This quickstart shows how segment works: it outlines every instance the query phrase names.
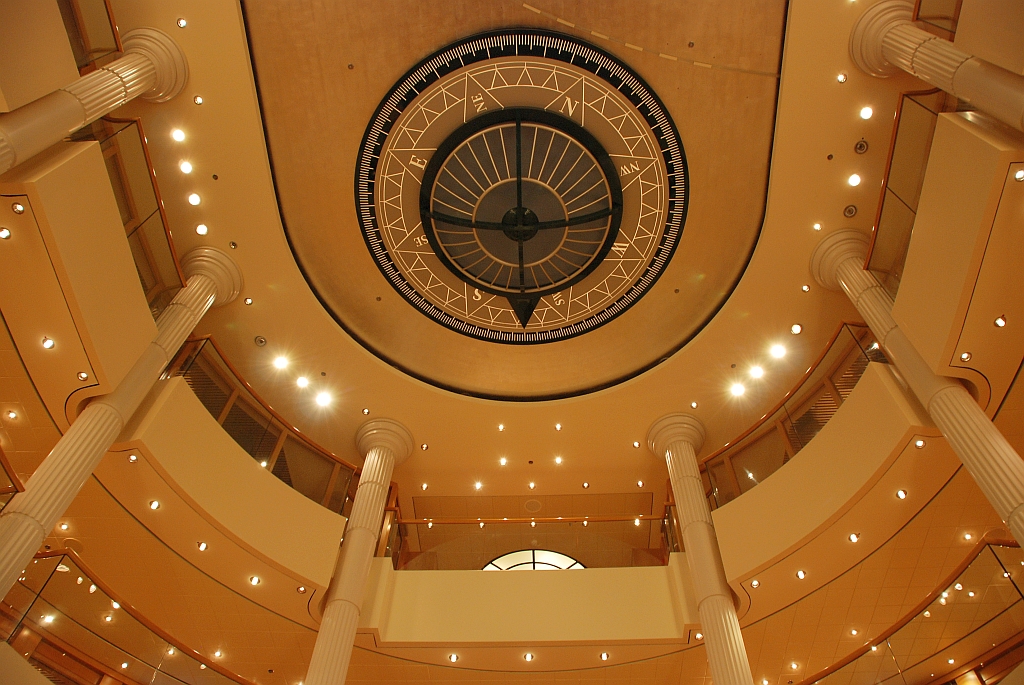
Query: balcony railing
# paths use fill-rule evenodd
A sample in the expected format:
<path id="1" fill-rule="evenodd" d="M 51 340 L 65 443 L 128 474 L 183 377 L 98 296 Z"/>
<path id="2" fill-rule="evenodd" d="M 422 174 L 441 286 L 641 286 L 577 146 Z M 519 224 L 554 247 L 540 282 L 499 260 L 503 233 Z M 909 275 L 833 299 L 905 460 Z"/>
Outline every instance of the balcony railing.
<path id="1" fill-rule="evenodd" d="M 358 482 L 358 467 L 338 457 L 302 434 L 262 401 L 225 358 L 213 340 L 208 337 L 187 341 L 165 373 L 165 377 L 181 375 L 203 405 L 233 439 L 255 460 L 280 480 L 310 499 L 339 514 L 348 515 Z"/>
<path id="2" fill-rule="evenodd" d="M 109 0 L 58 0 L 58 4 L 76 63 L 81 73 L 86 73 L 114 58 L 123 50 Z"/>
<path id="3" fill-rule="evenodd" d="M 179 643 L 143 617 L 88 571 L 75 556 L 61 552 L 39 554 L 0 604 L 0 636 L 52 682 L 91 685 L 101 682 L 155 683 L 169 685 L 202 683 L 206 685 L 255 685 L 211 660 Z"/>
<path id="4" fill-rule="evenodd" d="M 948 40 L 954 39 L 961 8 L 962 0 L 917 0 L 914 7 L 913 18 L 931 28 L 935 33 Z"/>
<path id="5" fill-rule="evenodd" d="M 708 480 L 705 484 L 712 508 L 721 506 L 754 487 L 777 470 L 809 443 L 835 413 L 852 391 L 870 362 L 887 362 L 870 330 L 865 326 L 845 324 L 838 329 L 821 357 L 810 367 L 796 387 L 788 393 L 780 404 L 732 442 L 702 460 Z"/>
<path id="6" fill-rule="evenodd" d="M 159 315 L 183 285 L 184 279 L 179 267 L 155 177 L 141 121 L 105 119 L 94 122 L 72 135 L 72 140 L 97 140 L 100 144 L 110 181 L 144 292 L 154 318 Z"/>

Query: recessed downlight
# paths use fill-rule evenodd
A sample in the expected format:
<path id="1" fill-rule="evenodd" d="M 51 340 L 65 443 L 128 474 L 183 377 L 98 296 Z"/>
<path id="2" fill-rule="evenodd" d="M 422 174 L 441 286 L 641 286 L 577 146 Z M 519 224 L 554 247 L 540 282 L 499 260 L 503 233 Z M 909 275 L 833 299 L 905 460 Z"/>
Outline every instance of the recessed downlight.
<path id="1" fill-rule="evenodd" d="M 752 580 L 750 584 L 752 588 L 758 588 L 760 584 L 759 580 L 755 579 L 753 580 Z"/>
<path id="2" fill-rule="evenodd" d="M 759 366 L 754 366 L 750 368 L 749 373 L 752 378 L 758 379 L 764 377 L 764 369 Z"/>
<path id="3" fill-rule="evenodd" d="M 916 448 L 921 449 L 925 447 L 926 443 L 923 439 L 917 439 L 914 444 Z"/>
<path id="4" fill-rule="evenodd" d="M 791 334 L 795 335 L 799 335 L 802 331 L 802 325 L 800 324 L 793 324 L 790 330 Z"/>
<path id="5" fill-rule="evenodd" d="M 634 520 L 634 524 L 635 526 L 639 526 L 641 521 L 640 518 L 635 518 Z"/>
<path id="6" fill-rule="evenodd" d="M 159 509 L 160 505 L 159 501 L 155 500 L 151 500 L 149 504 L 149 507 L 151 510 L 155 510 Z"/>
<path id="7" fill-rule="evenodd" d="M 1015 172 L 1014 177 L 1016 181 L 1020 182 L 1024 182 L 1024 169 Z"/>
<path id="8" fill-rule="evenodd" d="M 429 445 L 427 443 L 423 443 L 419 446 L 422 451 L 426 451 L 429 449 Z"/>
<path id="9" fill-rule="evenodd" d="M 813 230 L 818 231 L 822 230 L 822 224 L 820 223 L 814 223 L 812 226 Z"/>
<path id="10" fill-rule="evenodd" d="M 801 291 L 806 293 L 810 291 L 810 286 L 806 284 L 801 286 Z"/>
<path id="11" fill-rule="evenodd" d="M 0 239 L 9 239 L 11 235 L 11 231 L 8 228 L 4 227 L 0 229 Z"/>
<path id="12" fill-rule="evenodd" d="M 201 197 L 196 193 L 190 193 L 187 199 L 189 204 L 193 206 L 198 206 L 201 202 Z"/>
<path id="13" fill-rule="evenodd" d="M 634 441 L 632 444 L 634 448 L 639 448 L 641 444 L 639 441 Z"/>
<path id="14" fill-rule="evenodd" d="M 859 541 L 860 537 L 861 536 L 857 533 L 851 533 L 848 537 L 849 541 L 855 543 Z"/>
<path id="15" fill-rule="evenodd" d="M 703 639 L 703 635 L 701 632 L 697 632 L 694 637 L 698 640 L 702 640 Z"/>
<path id="16" fill-rule="evenodd" d="M 600 659 L 603 661 L 607 661 L 610 655 L 606 652 L 602 652 L 600 655 Z"/>
<path id="17" fill-rule="evenodd" d="M 8 410 L 6 413 L 6 417 L 11 420 L 17 419 L 18 415 L 14 410 Z"/>
<path id="18" fill-rule="evenodd" d="M 203 236 L 207 235 L 209 230 L 207 225 L 202 223 L 197 225 L 195 230 L 198 235 Z"/>
<path id="19" fill-rule="evenodd" d="M 866 106 L 861 109 L 859 113 L 861 118 L 865 120 L 870 119 L 873 115 L 873 110 L 870 106 Z"/>
<path id="20" fill-rule="evenodd" d="M 848 79 L 848 75 L 845 73 L 839 73 L 837 76 L 837 81 L 840 83 L 845 83 Z"/>
<path id="21" fill-rule="evenodd" d="M 453 663 L 457 662 L 459 658 L 457 654 L 452 653 L 448 655 L 448 660 Z"/>
<path id="22" fill-rule="evenodd" d="M 694 402 L 691 402 L 690 407 L 694 409 L 698 408 L 698 404 L 696 401 L 692 401 Z"/>
<path id="23" fill-rule="evenodd" d="M 187 26 L 187 22 L 185 18 L 178 18 L 176 21 L 176 25 L 180 28 L 184 28 Z"/>
<path id="24" fill-rule="evenodd" d="M 528 652 L 524 655 L 524 659 L 528 662 L 534 660 L 534 656 L 532 653 Z"/>
<path id="25" fill-rule="evenodd" d="M 1006 318 L 1003 316 L 998 316 L 994 321 L 995 326 L 1000 328 L 1005 327 L 1006 323 Z"/>
<path id="26" fill-rule="evenodd" d="M 306 388 L 309 384 L 309 379 L 303 376 L 301 376 L 296 379 L 296 384 L 301 388 Z"/>
<path id="27" fill-rule="evenodd" d="M 796 573 L 797 578 L 801 580 L 805 579 L 806 578 L 806 574 L 804 570 L 798 570 Z"/>
<path id="28" fill-rule="evenodd" d="M 557 456 L 554 461 L 556 465 L 560 465 L 562 462 L 563 461 L 561 456 Z"/>
<path id="29" fill-rule="evenodd" d="M 962 360 L 963 362 L 970 361 L 973 355 L 969 352 L 965 352 L 960 355 L 961 362 Z"/>
<path id="30" fill-rule="evenodd" d="M 898 489 L 896 495 L 897 497 L 902 500 L 902 499 L 906 499 L 908 494 L 906 490 L 902 489 Z"/>
<path id="31" fill-rule="evenodd" d="M 730 391 L 732 395 L 737 397 L 742 396 L 745 392 L 745 386 L 740 383 L 735 383 L 730 386 Z"/>
<path id="32" fill-rule="evenodd" d="M 589 487 L 589 482 L 584 482 L 583 481 L 582 486 L 584 489 L 588 489 Z"/>
<path id="33" fill-rule="evenodd" d="M 479 491 L 481 488 L 482 490 L 482 482 L 477 481 L 474 485 L 474 488 Z"/>
<path id="34" fill-rule="evenodd" d="M 77 375 L 78 380 L 82 381 L 86 381 L 90 378 L 88 373 L 83 371 L 84 372 L 78 372 Z"/>
<path id="35" fill-rule="evenodd" d="M 536 485 L 534 482 L 529 482 L 528 484 L 528 488 L 531 490 L 535 489 Z"/>
<path id="36" fill-rule="evenodd" d="M 171 138 L 177 142 L 183 142 L 185 139 L 185 133 L 180 129 L 173 129 L 171 133 Z"/>
<path id="37" fill-rule="evenodd" d="M 137 455 L 131 453 L 128 457 L 128 461 L 131 463 L 135 463 L 138 459 Z"/>
<path id="38" fill-rule="evenodd" d="M 499 460 L 499 464 L 504 467 L 507 463 L 507 458 L 503 457 L 502 456 Z"/>
<path id="39" fill-rule="evenodd" d="M 555 429 L 556 431 L 560 431 L 562 430 L 562 426 L 560 423 L 556 423 L 555 425 Z"/>
<path id="40" fill-rule="evenodd" d="M 332 399 L 331 395 L 327 392 L 323 391 L 317 394 L 315 398 L 316 403 L 318 406 L 325 407 L 331 403 Z"/>
<path id="41" fill-rule="evenodd" d="M 848 178 L 848 184 L 854 187 L 858 186 L 861 182 L 861 177 L 857 174 L 851 174 Z"/>
<path id="42" fill-rule="evenodd" d="M 504 424 L 498 424 L 498 426 L 497 428 L 499 432 L 501 432 L 505 430 L 505 428 Z"/>
<path id="43" fill-rule="evenodd" d="M 784 357 L 786 353 L 786 348 L 780 344 L 776 344 L 771 346 L 770 350 L 770 354 L 773 358 L 780 359 Z"/>
<path id="44" fill-rule="evenodd" d="M 428 484 L 426 483 L 422 483 L 421 486 L 421 490 L 426 491 L 428 488 Z"/>
<path id="45" fill-rule="evenodd" d="M 208 544 L 203 541 L 199 541 L 197 545 L 199 551 L 204 551 L 208 548 Z"/>
<path id="46" fill-rule="evenodd" d="M 259 577 L 254 575 L 249 578 L 249 581 L 252 586 L 255 586 L 260 584 L 261 580 Z"/>
<path id="47" fill-rule="evenodd" d="M 182 161 L 179 165 L 179 169 L 180 169 L 182 173 L 189 174 L 193 171 L 193 166 L 190 162 L 186 161 Z"/>
<path id="48" fill-rule="evenodd" d="M 273 362 L 273 366 L 278 369 L 283 369 L 287 367 L 289 363 L 289 361 L 286 357 L 282 356 L 277 356 Z"/>
<path id="49" fill-rule="evenodd" d="M 642 488 L 644 487 L 644 483 L 642 480 L 638 480 L 637 483 L 637 487 Z"/>
<path id="50" fill-rule="evenodd" d="M 44 349 L 53 349 L 55 346 L 55 342 L 53 339 L 43 336 L 41 343 Z"/>

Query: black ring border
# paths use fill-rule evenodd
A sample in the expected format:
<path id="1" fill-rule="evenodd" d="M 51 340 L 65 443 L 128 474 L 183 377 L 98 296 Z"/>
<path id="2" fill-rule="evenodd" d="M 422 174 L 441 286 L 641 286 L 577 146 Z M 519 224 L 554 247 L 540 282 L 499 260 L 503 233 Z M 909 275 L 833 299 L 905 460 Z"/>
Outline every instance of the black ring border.
<path id="1" fill-rule="evenodd" d="M 654 286 L 667 267 L 681 239 L 689 207 L 689 171 L 683 144 L 673 120 L 664 104 L 643 78 L 616 56 L 580 38 L 550 30 L 521 27 L 482 32 L 451 43 L 432 53 L 408 70 L 386 94 L 372 116 L 359 146 L 354 181 L 355 204 L 360 232 L 375 263 L 387 282 L 408 302 L 421 313 L 449 330 L 481 341 L 517 345 L 543 344 L 571 339 L 607 324 L 627 311 Z M 377 142 L 371 150 L 367 146 L 376 125 L 380 126 L 380 135 L 386 138 L 395 122 L 382 119 L 381 114 L 391 99 L 404 90 L 404 98 L 395 113 L 401 114 L 422 90 L 449 73 L 474 63 L 498 57 L 511 56 L 506 54 L 491 55 L 490 47 L 473 54 L 487 53 L 469 62 L 459 57 L 460 64 L 438 75 L 440 68 L 452 64 L 439 62 L 432 78 L 408 83 L 415 72 L 445 53 L 474 42 L 494 38 L 523 38 L 531 34 L 588 49 L 610 61 L 634 79 L 644 93 L 640 96 L 620 90 L 620 85 L 600 74 L 601 67 L 572 53 L 567 60 L 561 55 L 547 55 L 549 48 L 543 46 L 541 55 L 524 55 L 553 59 L 582 68 L 616 89 L 633 104 L 661 143 L 674 135 L 678 147 L 681 170 L 671 171 L 670 150 L 661 149 L 669 177 L 681 173 L 682 179 L 668 185 L 670 190 L 679 189 L 681 197 L 673 198 L 670 191 L 668 202 L 669 226 L 675 203 L 681 204 L 675 236 L 664 255 L 662 265 L 628 305 L 596 325 L 586 324 L 631 295 L 652 271 L 653 263 L 665 249 L 673 231 L 663 231 L 660 245 L 644 273 L 627 292 L 599 313 L 563 328 L 531 333 L 490 330 L 458 319 L 438 308 L 417 292 L 395 266 L 379 235 L 375 204 L 376 170 L 382 145 Z M 396 275 L 419 300 L 414 300 L 389 276 L 387 267 L 378 257 L 363 219 L 364 208 L 382 252 Z M 643 94 L 649 96 L 665 119 L 670 131 L 660 133 L 661 126 L 655 119 L 656 111 L 646 111 L 642 98 Z M 360 169 L 365 165 L 374 178 L 367 181 L 368 192 L 360 194 L 361 177 Z M 447 317 L 482 333 L 476 334 L 461 330 L 446 323 L 442 317 Z M 558 335 L 559 331 L 575 327 L 579 329 L 567 335 Z M 360 200 L 361 194 L 369 197 L 364 207 Z M 521 54 L 517 44 L 513 55 Z M 523 339 L 495 339 L 503 336 Z M 539 336 L 546 336 L 541 340 L 531 339 Z"/>
<path id="2" fill-rule="evenodd" d="M 420 215 L 425 235 L 435 254 L 444 266 L 463 281 L 468 279 L 450 259 L 437 237 L 430 214 L 431 190 L 443 165 L 455 150 L 473 135 L 495 125 L 517 121 L 549 125 L 574 140 L 595 158 L 609 186 L 611 209 L 609 229 L 603 243 L 583 268 L 568 280 L 540 290 L 528 291 L 527 296 L 540 298 L 573 286 L 591 274 L 603 261 L 617 238 L 622 216 L 622 188 L 617 171 L 608 154 L 594 136 L 570 119 L 555 113 L 535 108 L 503 108 L 474 118 L 458 128 L 438 147 L 424 171 L 420 194 Z M 473 286 L 483 291 L 500 297 L 521 296 L 518 292 L 490 287 L 480 283 Z"/>

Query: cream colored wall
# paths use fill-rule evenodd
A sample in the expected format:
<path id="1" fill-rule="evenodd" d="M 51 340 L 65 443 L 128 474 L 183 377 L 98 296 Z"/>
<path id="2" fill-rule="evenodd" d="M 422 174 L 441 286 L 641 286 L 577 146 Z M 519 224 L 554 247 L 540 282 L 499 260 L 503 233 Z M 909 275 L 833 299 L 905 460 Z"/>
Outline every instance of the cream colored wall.
<path id="1" fill-rule="evenodd" d="M 325 587 L 329 583 L 346 520 L 293 490 L 261 467 L 231 438 L 202 405 L 180 376 L 161 383 L 147 399 L 121 437 L 120 442 L 139 441 L 179 491 L 221 528 L 250 548 L 275 563 Z"/>
<path id="2" fill-rule="evenodd" d="M 1024 135 L 970 113 L 945 113 L 938 118 L 919 205 L 900 288 L 893 310 L 893 317 L 936 374 L 952 375 L 951 365 L 960 366 L 961 340 L 969 310 L 985 308 L 984 329 L 992 328 L 993 319 L 1020 302 L 1012 289 L 995 289 L 988 298 L 977 298 L 979 274 L 991 243 L 994 223 L 1000 210 L 1016 216 L 1020 206 L 1004 207 L 1001 201 L 1011 165 L 1024 161 Z M 963 349 L 975 355 L 969 366 L 990 378 L 993 404 L 999 402 L 1020 362 L 1020 352 L 1011 347 L 985 355 L 978 349 Z M 1004 275 L 1020 284 L 1020 268 Z"/>
<path id="3" fill-rule="evenodd" d="M 0 217 L 13 234 L 0 247 L 0 261 L 5 277 L 0 303 L 13 337 L 39 391 L 55 420 L 64 427 L 83 397 L 113 391 L 157 333 L 140 283 L 98 142 L 60 143 L 0 176 L 0 195 L 7 196 Z M 57 344 L 49 351 L 41 347 L 42 336 L 50 337 Z M 18 215 L 10 209 L 14 200 L 26 206 L 26 213 Z M 90 375 L 85 383 L 76 377 L 83 370 Z"/>
<path id="4" fill-rule="evenodd" d="M 817 436 L 784 466 L 747 493 L 713 512 L 727 578 L 732 580 L 741 578 L 779 558 L 809 538 L 829 521 L 841 513 L 855 495 L 871 482 L 905 441 L 905 436 L 916 427 L 931 425 L 921 406 L 909 401 L 887 365 L 872 363 L 846 400 Z"/>
<path id="5" fill-rule="evenodd" d="M 672 554 L 669 566 L 589 569 L 553 573 L 484 571 L 394 571 L 389 559 L 375 559 L 361 618 L 360 631 L 374 632 L 381 647 L 436 643 L 463 645 L 498 643 L 643 643 L 687 640 L 687 628 L 699 624 L 684 554 Z"/>
<path id="6" fill-rule="evenodd" d="M 0 673 L 3 677 L 3 685 L 51 685 L 50 681 L 32 666 L 6 642 L 0 642 Z"/>
<path id="7" fill-rule="evenodd" d="M 0 4 L 0 112 L 10 111 L 73 82 L 79 75 L 56 0 L 3 0 Z"/>
<path id="8" fill-rule="evenodd" d="M 963 51 L 1019 74 L 1024 74 L 1024 3 L 1011 0 L 963 0 L 960 10 L 954 44 Z"/>

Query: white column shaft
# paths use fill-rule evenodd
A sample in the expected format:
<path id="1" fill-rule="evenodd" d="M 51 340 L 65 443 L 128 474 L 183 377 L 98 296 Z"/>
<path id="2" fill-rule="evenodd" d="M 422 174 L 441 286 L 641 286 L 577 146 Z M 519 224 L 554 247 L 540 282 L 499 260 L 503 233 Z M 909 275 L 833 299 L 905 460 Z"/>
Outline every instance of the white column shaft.
<path id="1" fill-rule="evenodd" d="M 157 320 L 158 335 L 113 392 L 93 400 L 77 418 L 29 480 L 25 491 L 16 495 L 0 515 L 0 596 L 6 595 L 45 537 L 65 511 L 159 377 L 160 373 L 213 302 L 217 291 L 215 281 L 203 274 L 195 274 Z"/>
<path id="2" fill-rule="evenodd" d="M 839 283 L 875 334 L 904 379 L 932 418 L 996 511 L 1009 525 L 1012 534 L 1019 543 L 1024 544 L 1024 462 L 960 382 L 934 373 L 892 317 L 892 300 L 872 276 L 862 269 L 863 258 L 852 256 L 837 263 L 837 272 Z"/>
<path id="3" fill-rule="evenodd" d="M 932 85 L 970 103 L 979 110 L 1018 130 L 1024 130 L 1024 77 L 960 51 L 952 43 L 904 21 L 895 23 L 882 35 L 882 54 L 888 62 Z"/>
<path id="4" fill-rule="evenodd" d="M 343 543 L 327 598 L 323 617 L 304 684 L 309 685 L 344 685 L 356 634 L 367 579 L 381 528 L 391 477 L 395 462 L 395 452 L 388 447 L 378 446 L 370 449 L 365 459 Z"/>
<path id="5" fill-rule="evenodd" d="M 716 685 L 752 685 L 751 672 L 731 592 L 726 579 L 720 551 L 698 466 L 694 447 L 690 442 L 679 440 L 669 444 L 665 454 L 671 481 L 688 564 L 693 582 L 712 679 Z"/>

